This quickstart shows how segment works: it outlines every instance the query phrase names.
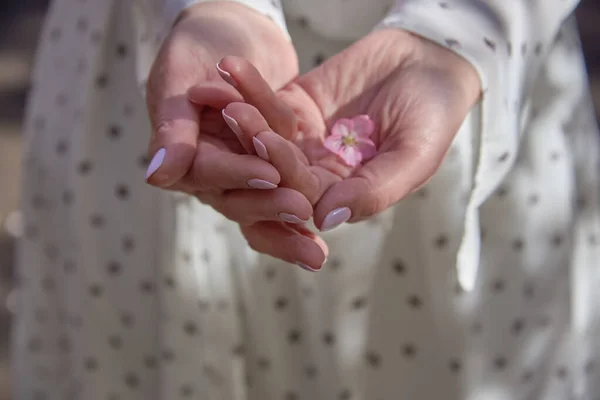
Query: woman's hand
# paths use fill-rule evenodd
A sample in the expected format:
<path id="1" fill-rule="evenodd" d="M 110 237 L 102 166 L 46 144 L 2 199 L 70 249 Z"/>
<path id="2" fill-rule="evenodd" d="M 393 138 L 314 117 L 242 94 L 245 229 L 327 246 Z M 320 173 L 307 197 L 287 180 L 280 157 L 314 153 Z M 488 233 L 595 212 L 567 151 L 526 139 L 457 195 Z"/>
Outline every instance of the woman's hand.
<path id="1" fill-rule="evenodd" d="M 149 148 L 151 161 L 147 175 L 148 183 L 159 187 L 186 191 L 185 185 L 173 185 L 185 176 L 194 163 L 204 166 L 203 172 L 209 179 L 203 180 L 203 190 L 218 193 L 224 189 L 245 188 L 255 186 L 268 187 L 262 181 L 277 184 L 278 174 L 269 164 L 261 160 L 249 161 L 235 136 L 222 119 L 221 110 L 228 103 L 240 98 L 239 94 L 219 77 L 215 65 L 224 55 L 233 54 L 246 58 L 258 67 L 270 86 L 277 89 L 297 76 L 297 62 L 295 50 L 282 31 L 274 22 L 245 6 L 231 2 L 209 2 L 190 7 L 182 13 L 163 45 L 153 65 L 147 84 L 147 102 L 153 132 Z M 212 89 L 195 108 L 188 100 L 187 93 L 189 88 L 200 83 L 209 83 Z"/>
<path id="2" fill-rule="evenodd" d="M 426 40 L 401 30 L 390 29 L 374 32 L 282 89 L 276 95 L 291 107 L 299 120 L 295 131 L 285 133 L 305 155 L 312 178 L 307 182 L 317 182 L 299 190 L 315 205 L 315 224 L 323 231 L 331 229 L 346 221 L 355 222 L 376 215 L 426 183 L 439 167 L 452 141 L 472 106 L 480 96 L 480 83 L 477 73 L 468 62 L 451 51 Z M 376 156 L 361 166 L 350 166 L 323 146 L 333 124 L 340 118 L 350 118 L 364 114 L 368 115 L 375 125 L 374 140 L 378 150 Z M 268 85 L 258 80 L 258 73 L 247 61 L 229 56 L 220 64 L 238 83 L 238 89 L 247 101 L 251 100 L 247 93 L 259 90 L 264 93 L 268 91 Z M 269 108 L 261 105 L 261 111 Z"/>

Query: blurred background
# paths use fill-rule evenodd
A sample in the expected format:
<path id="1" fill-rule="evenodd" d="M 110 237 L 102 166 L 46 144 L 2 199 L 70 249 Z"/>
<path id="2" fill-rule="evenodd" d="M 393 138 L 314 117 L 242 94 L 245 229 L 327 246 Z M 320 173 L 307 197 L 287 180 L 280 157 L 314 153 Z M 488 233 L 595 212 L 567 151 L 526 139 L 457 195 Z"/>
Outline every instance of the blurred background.
<path id="1" fill-rule="evenodd" d="M 0 400 L 11 400 L 8 372 L 8 344 L 10 324 L 10 290 L 14 259 L 14 241 L 20 234 L 18 207 L 20 172 L 21 124 L 29 83 L 29 75 L 39 34 L 49 0 L 10 0 L 0 2 Z M 596 108 L 600 116 L 600 3 L 596 0 L 584 0 L 578 10 L 578 15 L 584 48 L 588 64 L 592 89 L 596 102 Z"/>

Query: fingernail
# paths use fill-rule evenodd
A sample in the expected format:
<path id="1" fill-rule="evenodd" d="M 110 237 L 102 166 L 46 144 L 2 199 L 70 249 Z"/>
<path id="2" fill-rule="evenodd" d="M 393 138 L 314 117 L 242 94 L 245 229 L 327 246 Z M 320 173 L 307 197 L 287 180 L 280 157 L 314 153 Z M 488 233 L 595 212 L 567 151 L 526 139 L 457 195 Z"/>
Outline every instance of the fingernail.
<path id="1" fill-rule="evenodd" d="M 284 222 L 295 224 L 302 224 L 307 222 L 292 214 L 282 212 L 278 214 L 279 218 Z"/>
<path id="2" fill-rule="evenodd" d="M 320 270 L 320 268 L 318 269 L 311 268 L 311 267 L 307 265 L 300 262 L 297 262 L 296 265 L 303 269 L 307 271 L 314 272 L 319 272 Z"/>
<path id="3" fill-rule="evenodd" d="M 220 63 L 219 62 L 216 66 L 218 72 L 223 79 L 229 84 L 234 87 L 238 86 L 237 85 L 230 73 L 226 71 L 221 68 Z"/>
<path id="4" fill-rule="evenodd" d="M 225 121 L 232 131 L 240 138 L 243 136 L 242 132 L 237 121 L 236 120 L 225 113 L 225 110 L 222 110 L 222 115 Z"/>
<path id="5" fill-rule="evenodd" d="M 351 218 L 351 211 L 347 206 L 342 208 L 338 208 L 330 212 L 325 218 L 321 227 L 321 231 L 323 232 L 331 230 L 337 227 Z"/>
<path id="6" fill-rule="evenodd" d="M 156 152 L 149 165 L 146 174 L 145 179 L 147 180 L 162 166 L 166 152 L 166 148 L 161 148 Z"/>
<path id="7" fill-rule="evenodd" d="M 256 189 L 266 190 L 267 189 L 274 189 L 278 187 L 277 185 L 267 181 L 259 179 L 250 179 L 247 183 L 249 187 Z"/>
<path id="8" fill-rule="evenodd" d="M 263 159 L 267 161 L 269 161 L 270 160 L 266 147 L 257 137 L 253 137 L 253 142 L 255 150 L 258 156 Z"/>

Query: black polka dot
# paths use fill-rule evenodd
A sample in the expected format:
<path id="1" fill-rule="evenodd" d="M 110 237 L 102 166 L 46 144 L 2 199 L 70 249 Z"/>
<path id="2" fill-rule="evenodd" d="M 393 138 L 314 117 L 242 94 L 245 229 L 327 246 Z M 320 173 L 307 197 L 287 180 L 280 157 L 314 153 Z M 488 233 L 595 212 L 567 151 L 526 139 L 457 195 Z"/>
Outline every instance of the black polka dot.
<path id="1" fill-rule="evenodd" d="M 557 369 L 556 374 L 558 379 L 563 380 L 567 378 L 568 376 L 568 369 L 564 366 L 559 366 Z"/>
<path id="2" fill-rule="evenodd" d="M 490 39 L 488 38 L 484 38 L 484 41 L 485 45 L 493 51 L 496 51 L 496 43 Z"/>
<path id="3" fill-rule="evenodd" d="M 462 46 L 461 46 L 460 42 L 455 39 L 449 38 L 445 39 L 445 41 L 446 44 L 449 48 L 458 50 L 461 49 Z"/>
<path id="4" fill-rule="evenodd" d="M 556 248 L 560 247 L 563 242 L 563 238 L 562 235 L 558 234 L 554 234 L 551 240 L 552 247 Z"/>
<path id="5" fill-rule="evenodd" d="M 288 334 L 288 341 L 292 344 L 297 344 L 301 341 L 302 337 L 301 332 L 297 329 L 292 329 Z"/>
<path id="6" fill-rule="evenodd" d="M 525 56 L 527 52 L 528 47 L 527 43 L 522 43 L 521 46 L 521 52 L 522 56 Z"/>
<path id="7" fill-rule="evenodd" d="M 162 353 L 162 359 L 167 362 L 171 362 L 175 359 L 175 355 L 173 351 L 170 349 L 164 349 Z"/>
<path id="8" fill-rule="evenodd" d="M 48 398 L 47 393 L 42 390 L 35 390 L 33 393 L 32 400 L 47 400 Z"/>
<path id="9" fill-rule="evenodd" d="M 92 357 L 86 357 L 84 361 L 84 368 L 89 372 L 93 372 L 97 370 L 98 368 L 98 363 L 96 359 Z"/>
<path id="10" fill-rule="evenodd" d="M 497 197 L 502 198 L 506 196 L 508 192 L 508 187 L 504 185 L 501 185 L 496 191 L 495 193 Z"/>
<path id="11" fill-rule="evenodd" d="M 336 340 L 335 335 L 331 332 L 325 332 L 323 335 L 323 342 L 328 346 L 332 346 L 334 345 Z"/>
<path id="12" fill-rule="evenodd" d="M 49 36 L 52 41 L 57 41 L 61 38 L 62 32 L 60 28 L 56 27 L 50 30 Z"/>
<path id="13" fill-rule="evenodd" d="M 101 74 L 103 75 L 99 75 L 96 79 L 96 86 L 99 88 L 106 88 L 108 84 L 108 76 L 105 74 Z"/>
<path id="14" fill-rule="evenodd" d="M 416 295 L 410 295 L 407 299 L 407 303 L 410 307 L 414 309 L 418 309 L 422 307 L 422 300 Z"/>
<path id="15" fill-rule="evenodd" d="M 317 368 L 316 366 L 311 364 L 312 365 L 307 365 L 304 370 L 306 376 L 310 379 L 315 378 L 318 372 Z"/>
<path id="16" fill-rule="evenodd" d="M 444 248 L 448 245 L 448 241 L 449 241 L 447 236 L 443 234 L 439 234 L 434 240 L 434 244 L 436 248 L 440 249 Z"/>
<path id="17" fill-rule="evenodd" d="M 376 368 L 380 367 L 381 363 L 381 356 L 373 351 L 369 351 L 366 355 L 366 361 L 368 365 L 374 368 Z"/>
<path id="18" fill-rule="evenodd" d="M 399 260 L 396 260 L 393 265 L 393 268 L 395 272 L 399 275 L 404 275 L 406 272 L 406 267 L 403 261 Z"/>
<path id="19" fill-rule="evenodd" d="M 338 397 L 339 400 L 351 400 L 352 398 L 352 392 L 348 389 L 343 389 L 340 393 Z"/>
<path id="20" fill-rule="evenodd" d="M 498 162 L 505 162 L 509 159 L 510 155 L 508 152 L 506 152 L 502 154 L 498 157 Z"/>
<path id="21" fill-rule="evenodd" d="M 500 293 L 504 291 L 506 285 L 504 280 L 500 279 L 497 279 L 493 281 L 491 285 L 492 292 L 496 293 Z"/>
<path id="22" fill-rule="evenodd" d="M 79 33 L 83 33 L 83 32 L 87 31 L 88 27 L 89 27 L 89 23 L 86 17 L 80 17 L 77 19 L 76 28 L 78 32 L 79 30 Z"/>
<path id="23" fill-rule="evenodd" d="M 66 259 L 63 264 L 63 271 L 64 269 L 65 273 L 70 274 L 74 273 L 76 270 L 76 265 L 74 261 L 70 259 Z"/>
<path id="24" fill-rule="evenodd" d="M 90 225 L 95 228 L 100 228 L 104 226 L 105 224 L 105 219 L 103 215 L 96 213 L 95 213 L 89 216 Z"/>
<path id="25" fill-rule="evenodd" d="M 322 64 L 325 60 L 326 58 L 324 54 L 320 53 L 316 55 L 315 55 L 313 60 L 313 64 L 314 66 L 318 66 Z"/>
<path id="26" fill-rule="evenodd" d="M 543 50 L 543 44 L 541 42 L 537 42 L 539 43 L 536 43 L 534 50 L 535 55 L 537 56 L 541 55 L 541 54 Z"/>
<path id="27" fill-rule="evenodd" d="M 118 335 L 111 335 L 108 339 L 109 346 L 113 349 L 116 350 L 121 349 L 122 345 L 122 340 L 120 336 Z"/>
<path id="28" fill-rule="evenodd" d="M 183 250 L 185 251 L 182 251 L 181 255 L 183 262 L 188 263 L 192 262 L 191 261 L 191 253 L 189 251 Z"/>
<path id="29" fill-rule="evenodd" d="M 141 292 L 146 294 L 150 294 L 154 292 L 154 283 L 151 281 L 142 281 L 140 284 L 140 290 Z"/>
<path id="30" fill-rule="evenodd" d="M 173 277 L 169 275 L 166 275 L 163 281 L 165 286 L 171 289 L 173 289 L 175 286 L 175 281 Z"/>
<path id="31" fill-rule="evenodd" d="M 589 375 L 593 373 L 595 369 L 596 364 L 595 364 L 594 360 L 588 360 L 585 365 L 584 368 L 585 373 Z"/>
<path id="32" fill-rule="evenodd" d="M 110 276 L 117 276 L 121 274 L 122 268 L 121 264 L 118 262 L 113 260 L 108 263 L 107 267 L 107 271 Z"/>
<path id="33" fill-rule="evenodd" d="M 521 377 L 522 382 L 525 383 L 532 381 L 533 377 L 534 374 L 532 370 L 527 370 L 525 371 L 524 371 Z"/>
<path id="34" fill-rule="evenodd" d="M 130 388 L 132 389 L 136 389 L 139 385 L 139 380 L 138 376 L 134 373 L 130 372 L 125 375 L 124 380 L 125 384 Z"/>
<path id="35" fill-rule="evenodd" d="M 296 393 L 295 392 L 287 391 L 284 396 L 284 400 L 298 400 L 298 397 Z"/>
<path id="36" fill-rule="evenodd" d="M 120 321 L 123 326 L 127 328 L 131 327 L 134 323 L 134 319 L 133 315 L 127 312 L 123 312 L 120 316 Z"/>
<path id="37" fill-rule="evenodd" d="M 260 357 L 257 361 L 257 364 L 260 370 L 266 370 L 270 369 L 271 365 L 271 363 L 268 359 L 264 357 Z"/>
<path id="38" fill-rule="evenodd" d="M 245 353 L 245 349 L 243 345 L 241 344 L 237 344 L 239 345 L 234 346 L 232 350 L 232 354 L 236 357 L 243 357 Z"/>
<path id="39" fill-rule="evenodd" d="M 297 21 L 300 26 L 300 27 L 305 28 L 309 26 L 309 23 L 307 18 L 305 17 L 299 17 L 297 20 Z"/>
<path id="40" fill-rule="evenodd" d="M 70 190 L 65 190 L 62 195 L 62 201 L 65 205 L 69 205 L 73 203 L 74 197 L 74 195 L 72 191 Z"/>
<path id="41" fill-rule="evenodd" d="M 514 335 L 518 335 L 524 330 L 525 326 L 525 320 L 521 318 L 516 318 L 513 322 L 511 326 L 511 331 Z"/>
<path id="42" fill-rule="evenodd" d="M 416 354 L 417 351 L 415 345 L 411 343 L 407 343 L 403 345 L 402 344 L 401 352 L 404 357 L 409 358 L 414 358 Z"/>
<path id="43" fill-rule="evenodd" d="M 29 340 L 27 346 L 28 350 L 33 353 L 38 353 L 41 351 L 42 347 L 42 342 L 40 338 L 38 337 L 34 337 L 30 339 Z"/>
<path id="44" fill-rule="evenodd" d="M 514 251 L 518 252 L 522 251 L 523 247 L 524 247 L 524 243 L 523 239 L 519 238 L 518 238 L 514 240 L 512 244 L 512 247 Z"/>
<path id="45" fill-rule="evenodd" d="M 94 297 L 100 297 L 103 293 L 104 291 L 101 285 L 99 284 L 91 284 L 88 289 L 91 296 L 92 295 Z"/>
<path id="46" fill-rule="evenodd" d="M 533 194 L 528 197 L 528 203 L 531 205 L 536 205 L 538 204 L 540 199 L 539 195 L 535 194 Z"/>
<path id="47" fill-rule="evenodd" d="M 183 384 L 180 388 L 179 392 L 180 396 L 186 398 L 191 396 L 194 394 L 194 390 L 192 385 L 190 384 Z"/>
<path id="48" fill-rule="evenodd" d="M 132 251 L 134 248 L 135 243 L 133 237 L 129 236 L 124 236 L 122 239 L 122 243 L 121 241 L 123 251 L 127 253 Z"/>
<path id="49" fill-rule="evenodd" d="M 439 7 L 444 9 L 448 9 L 449 8 L 449 4 L 446 2 L 442 2 L 438 3 Z"/>
<path id="50" fill-rule="evenodd" d="M 140 157 L 139 155 L 137 162 L 140 167 L 146 169 L 148 166 L 150 162 L 150 160 L 148 156 L 146 155 L 141 155 Z"/>
<path id="51" fill-rule="evenodd" d="M 122 184 L 118 184 L 115 189 L 115 194 L 117 198 L 121 200 L 125 200 L 129 198 L 129 189 L 126 185 Z"/>
<path id="52" fill-rule="evenodd" d="M 359 296 L 361 297 L 357 297 L 353 300 L 351 305 L 352 309 L 357 310 L 363 309 L 366 305 L 367 300 L 366 299 L 365 297 Z"/>
<path id="53" fill-rule="evenodd" d="M 57 141 L 56 148 L 56 153 L 61 156 L 65 154 L 67 154 L 66 153 L 68 149 L 68 141 L 64 139 L 61 139 Z"/>
<path id="54" fill-rule="evenodd" d="M 183 329 L 186 334 L 190 336 L 193 336 L 197 334 L 198 333 L 198 329 L 196 323 L 192 321 L 188 321 L 184 323 Z"/>
<path id="55" fill-rule="evenodd" d="M 449 362 L 449 368 L 452 373 L 457 373 L 461 371 L 462 367 L 462 366 L 461 362 L 457 359 L 451 359 Z"/>
<path id="56" fill-rule="evenodd" d="M 121 136 L 122 132 L 120 127 L 116 125 L 112 125 L 108 127 L 107 134 L 110 139 L 113 140 L 119 139 Z"/>
<path id="57" fill-rule="evenodd" d="M 507 44 L 507 54 L 510 58 L 511 57 L 513 52 L 512 44 L 513 43 L 509 42 Z"/>
<path id="58" fill-rule="evenodd" d="M 493 365 L 494 363 L 494 368 L 498 370 L 503 370 L 505 369 L 507 365 L 507 361 L 505 357 L 501 356 L 497 356 L 494 360 Z"/>
<path id="59" fill-rule="evenodd" d="M 144 364 L 146 368 L 151 369 L 155 369 L 158 363 L 156 357 L 151 355 L 149 355 L 144 358 Z"/>
<path id="60" fill-rule="evenodd" d="M 64 353 L 66 353 L 70 352 L 71 348 L 71 343 L 68 337 L 63 335 L 59 337 L 57 341 L 57 345 L 60 351 Z"/>
<path id="61" fill-rule="evenodd" d="M 265 278 L 270 281 L 274 279 L 276 275 L 276 269 L 272 266 L 270 266 L 266 268 L 265 273 Z"/>
<path id="62" fill-rule="evenodd" d="M 117 57 L 122 58 L 126 57 L 128 53 L 128 49 L 126 44 L 122 43 L 118 43 L 116 47 L 116 53 Z"/>

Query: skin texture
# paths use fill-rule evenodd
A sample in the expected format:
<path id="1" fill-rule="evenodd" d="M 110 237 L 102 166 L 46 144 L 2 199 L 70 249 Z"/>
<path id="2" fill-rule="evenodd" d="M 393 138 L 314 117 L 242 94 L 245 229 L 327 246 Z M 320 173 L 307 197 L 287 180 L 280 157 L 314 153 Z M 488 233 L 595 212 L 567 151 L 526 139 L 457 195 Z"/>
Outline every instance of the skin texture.
<path id="1" fill-rule="evenodd" d="M 305 75 L 297 77 L 278 89 L 263 71 L 268 70 L 244 56 L 226 56 L 218 65 L 227 74 L 218 86 L 203 81 L 189 86 L 188 96 L 200 115 L 211 101 L 214 109 L 224 108 L 225 114 L 235 121 L 236 134 L 221 125 L 222 131 L 207 133 L 209 143 L 216 137 L 233 139 L 228 146 L 231 153 L 244 158 L 246 171 L 250 162 L 263 161 L 279 175 L 260 176 L 277 180 L 278 189 L 260 191 L 216 184 L 219 168 L 210 169 L 219 161 L 210 153 L 222 150 L 217 146 L 208 147 L 188 163 L 187 173 L 180 179 L 168 178 L 187 191 L 239 223 L 250 246 L 256 250 L 290 262 L 299 262 L 318 270 L 327 257 L 327 245 L 302 225 L 276 221 L 281 211 L 305 220 L 313 216 L 317 227 L 321 227 L 329 212 L 341 208 L 349 208 L 351 223 L 377 215 L 427 182 L 439 167 L 455 135 L 471 107 L 481 95 L 478 75 L 468 62 L 446 49 L 403 31 L 390 29 L 374 32 Z M 350 168 L 322 147 L 323 142 L 335 120 L 353 116 L 367 113 L 377 126 L 373 138 L 379 150 L 378 155 L 363 166 Z M 239 183 L 248 176 L 232 169 L 227 175 Z M 178 130 L 172 137 L 183 136 Z"/>

